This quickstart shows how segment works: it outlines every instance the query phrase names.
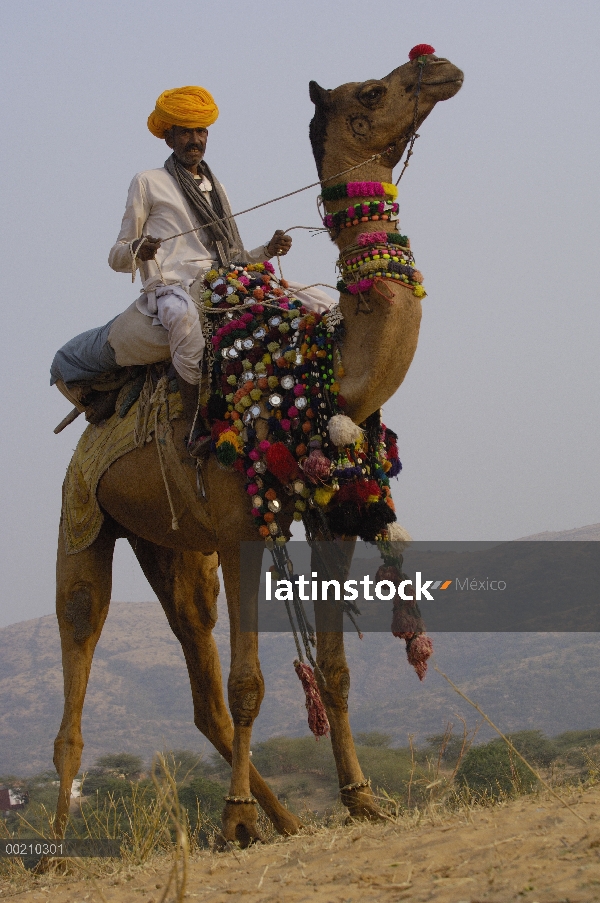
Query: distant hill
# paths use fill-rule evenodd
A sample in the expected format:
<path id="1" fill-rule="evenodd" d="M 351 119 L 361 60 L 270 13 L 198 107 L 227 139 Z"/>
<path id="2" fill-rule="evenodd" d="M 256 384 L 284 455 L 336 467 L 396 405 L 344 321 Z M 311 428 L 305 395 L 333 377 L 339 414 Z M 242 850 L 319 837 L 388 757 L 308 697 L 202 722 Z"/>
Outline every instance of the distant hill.
<path id="1" fill-rule="evenodd" d="M 191 694 L 181 651 L 158 603 L 113 603 L 94 660 L 83 716 L 84 768 L 105 752 L 128 751 L 149 758 L 159 748 L 212 749 L 193 726 Z M 538 728 L 551 735 L 567 730 L 600 727 L 600 634 L 441 634 L 434 637 L 437 664 L 506 731 Z M 62 715 L 62 675 L 58 629 L 53 615 L 0 628 L 0 774 L 25 774 L 51 767 L 52 745 Z M 350 720 L 355 731 L 379 730 L 391 734 L 398 745 L 405 745 L 410 733 L 418 741 L 442 731 L 455 712 L 463 713 L 472 726 L 478 717 L 431 668 L 422 685 L 406 661 L 403 643 L 388 634 L 367 634 L 361 642 L 356 635 L 346 634 L 346 648 L 351 671 Z M 258 741 L 279 734 L 297 736 L 307 734 L 303 692 L 291 665 L 295 652 L 292 637 L 285 634 L 261 634 L 260 652 L 267 693 L 253 734 Z M 525 539 L 600 539 L 600 524 L 561 534 L 543 534 Z M 229 660 L 226 608 L 223 604 L 215 633 L 225 671 Z"/>
<path id="2" fill-rule="evenodd" d="M 544 532 L 523 537 L 516 541 L 600 541 L 600 524 L 595 524 L 564 531 L 548 532 Z"/>

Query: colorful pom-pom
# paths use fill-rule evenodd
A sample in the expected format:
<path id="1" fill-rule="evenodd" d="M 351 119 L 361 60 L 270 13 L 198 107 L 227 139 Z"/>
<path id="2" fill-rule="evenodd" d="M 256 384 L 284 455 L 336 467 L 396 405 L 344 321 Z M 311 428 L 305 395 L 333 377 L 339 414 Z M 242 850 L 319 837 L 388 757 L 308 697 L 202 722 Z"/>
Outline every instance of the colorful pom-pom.
<path id="1" fill-rule="evenodd" d="M 407 643 L 407 655 L 409 663 L 413 666 L 420 680 L 424 679 L 427 669 L 427 661 L 433 652 L 433 645 L 431 639 L 424 634 L 419 634 Z"/>
<path id="2" fill-rule="evenodd" d="M 321 736 L 327 736 L 330 731 L 330 727 L 313 671 L 308 664 L 298 662 L 297 660 L 293 663 L 298 676 L 301 681 L 305 693 L 309 727 L 317 740 Z"/>
<path id="3" fill-rule="evenodd" d="M 429 55 L 435 53 L 435 49 L 431 45 L 425 44 L 418 44 L 411 49 L 409 53 L 409 60 L 413 61 L 421 56 Z"/>
<path id="4" fill-rule="evenodd" d="M 331 461 L 318 449 L 314 449 L 304 463 L 303 468 L 305 474 L 312 483 L 316 483 L 325 480 L 329 475 L 331 467 Z"/>
<path id="5" fill-rule="evenodd" d="M 266 452 L 265 458 L 268 469 L 284 486 L 299 475 L 299 469 L 297 463 L 288 448 L 281 442 L 277 442 L 270 445 Z"/>
<path id="6" fill-rule="evenodd" d="M 328 425 L 328 429 L 331 440 L 333 444 L 339 447 L 352 445 L 362 438 L 363 432 L 347 415 L 339 414 L 330 418 Z"/>

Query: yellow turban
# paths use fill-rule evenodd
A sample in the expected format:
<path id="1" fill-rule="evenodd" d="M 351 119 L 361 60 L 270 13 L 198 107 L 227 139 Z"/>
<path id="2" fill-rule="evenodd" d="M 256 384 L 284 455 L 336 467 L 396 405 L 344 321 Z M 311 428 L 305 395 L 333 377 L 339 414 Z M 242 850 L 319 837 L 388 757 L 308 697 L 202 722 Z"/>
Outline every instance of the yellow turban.
<path id="1" fill-rule="evenodd" d="M 150 132 L 158 138 L 164 138 L 167 130 L 174 125 L 186 128 L 205 128 L 213 124 L 218 117 L 219 111 L 211 94 L 202 87 L 194 86 L 187 86 L 179 88 L 165 90 L 156 101 L 155 109 L 150 115 L 147 122 Z"/>

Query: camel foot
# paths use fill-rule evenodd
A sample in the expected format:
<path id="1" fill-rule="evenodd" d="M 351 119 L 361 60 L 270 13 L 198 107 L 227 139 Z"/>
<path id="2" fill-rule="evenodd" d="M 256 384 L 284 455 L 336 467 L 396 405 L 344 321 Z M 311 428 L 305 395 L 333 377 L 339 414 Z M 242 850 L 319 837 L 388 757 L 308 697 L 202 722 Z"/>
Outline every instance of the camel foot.
<path id="1" fill-rule="evenodd" d="M 234 802 L 227 800 L 222 816 L 222 835 L 217 844 L 218 849 L 226 848 L 227 843 L 237 842 L 243 849 L 254 843 L 263 842 L 263 838 L 258 828 L 257 815 L 257 807 L 256 803 L 240 802 Z"/>
<path id="2" fill-rule="evenodd" d="M 384 820 L 384 815 L 379 807 L 369 786 L 349 789 L 342 789 L 340 793 L 342 803 L 346 806 L 349 811 L 348 821 L 355 819 L 378 821 L 376 820 Z"/>
<path id="3" fill-rule="evenodd" d="M 278 833 L 284 836 L 291 836 L 297 834 L 306 827 L 300 818 L 285 810 L 284 814 L 281 814 L 276 817 L 269 813 L 269 817 Z"/>

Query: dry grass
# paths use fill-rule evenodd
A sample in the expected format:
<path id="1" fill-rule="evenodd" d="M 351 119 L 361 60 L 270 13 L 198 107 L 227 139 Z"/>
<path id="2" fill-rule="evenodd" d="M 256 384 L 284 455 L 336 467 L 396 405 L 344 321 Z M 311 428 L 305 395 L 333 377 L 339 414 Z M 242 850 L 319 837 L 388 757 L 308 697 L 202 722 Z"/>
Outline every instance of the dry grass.
<path id="1" fill-rule="evenodd" d="M 98 839 L 119 838 L 121 842 L 121 859 L 75 859 L 49 862 L 47 873 L 36 875 L 19 860 L 0 859 L 0 897 L 59 887 L 65 880 L 88 879 L 101 903 L 107 900 L 102 889 L 155 875 L 161 878 L 159 903 L 182 903 L 188 882 L 190 857 L 202 852 L 203 859 L 210 858 L 209 873 L 219 868 L 220 854 L 206 852 L 206 847 L 213 848 L 220 828 L 199 812 L 196 826 L 192 829 L 187 812 L 178 801 L 176 763 L 163 755 L 157 755 L 152 770 L 153 794 L 134 788 L 129 798 L 110 797 L 101 805 L 83 811 L 83 831 L 72 821 L 70 825 L 70 835 Z M 454 778 L 461 761 L 472 745 L 478 729 L 469 732 L 463 720 L 460 754 L 452 770 L 443 768 L 444 751 L 452 736 L 453 724 L 448 725 L 438 753 L 421 762 L 411 744 L 412 763 L 407 796 L 404 800 L 379 788 L 375 791 L 385 820 L 395 833 L 413 832 L 427 826 L 440 828 L 459 819 L 469 825 L 485 810 L 502 811 L 518 794 L 518 786 L 513 792 L 492 796 L 474 792 L 467 787 L 457 787 Z M 347 811 L 339 802 L 324 818 L 307 809 L 299 813 L 305 824 L 305 833 L 317 840 L 323 849 L 333 849 L 348 833 Z M 585 781 L 575 778 L 568 784 L 563 773 L 557 777 L 556 784 L 567 794 L 580 794 L 597 785 L 600 779 L 600 764 L 588 749 L 582 749 L 588 775 Z M 42 807 L 43 829 L 22 816 L 15 836 L 52 836 L 53 815 Z M 277 837 L 271 824 L 261 811 L 259 815 L 259 825 L 265 841 L 272 848 L 275 864 L 287 839 Z M 228 843 L 226 851 L 240 863 L 249 854 Z M 257 891 L 269 879 L 270 859 L 258 880 Z M 396 884 L 398 890 L 411 887 L 410 870 L 405 880 Z M 528 795 L 530 800 L 541 799 L 544 791 L 542 787 Z M 555 798 L 557 793 L 547 783 L 554 783 L 550 774 L 543 784 Z M 0 821 L 0 837 L 10 837 L 7 827 Z"/>

